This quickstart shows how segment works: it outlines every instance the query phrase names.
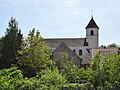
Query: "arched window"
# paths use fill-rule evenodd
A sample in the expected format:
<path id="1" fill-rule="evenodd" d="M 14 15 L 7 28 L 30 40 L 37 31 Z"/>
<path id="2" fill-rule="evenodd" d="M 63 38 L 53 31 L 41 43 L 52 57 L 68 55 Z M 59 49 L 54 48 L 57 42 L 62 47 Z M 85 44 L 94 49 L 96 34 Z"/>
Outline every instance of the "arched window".
<path id="1" fill-rule="evenodd" d="M 94 35 L 94 31 L 92 30 L 91 29 L 90 35 Z"/>
<path id="2" fill-rule="evenodd" d="M 80 48 L 79 53 L 79 55 L 82 55 L 82 50 Z"/>
<path id="3" fill-rule="evenodd" d="M 74 48 L 73 50 L 74 54 L 76 51 Z"/>

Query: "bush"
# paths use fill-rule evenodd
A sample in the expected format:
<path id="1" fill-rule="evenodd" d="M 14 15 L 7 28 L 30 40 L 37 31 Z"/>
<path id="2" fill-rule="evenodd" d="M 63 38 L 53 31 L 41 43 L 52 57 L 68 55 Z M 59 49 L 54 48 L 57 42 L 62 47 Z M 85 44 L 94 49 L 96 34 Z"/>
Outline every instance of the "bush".
<path id="1" fill-rule="evenodd" d="M 57 68 L 52 69 L 54 70 L 48 69 L 47 70 L 40 72 L 37 76 L 37 78 L 42 82 L 39 82 L 43 85 L 45 85 L 51 88 L 48 89 L 55 90 L 59 88 L 63 88 L 61 87 L 66 83 L 66 79 L 61 75 L 63 74 L 59 74 L 59 72 Z"/>
<path id="2" fill-rule="evenodd" d="M 22 80 L 23 78 L 22 72 L 19 70 L 18 71 L 16 67 L 13 68 L 8 69 L 4 69 L 0 70 L 0 90 L 14 90 L 15 86 L 15 84 Z"/>
<path id="3" fill-rule="evenodd" d="M 63 85 L 63 90 L 86 90 L 88 88 L 87 84 L 83 84 L 75 83 L 68 83 L 70 84 Z"/>
<path id="4" fill-rule="evenodd" d="M 4 69 L 0 70 L 0 90 L 60 90 L 62 87 L 66 82 L 66 81 L 58 71 L 56 67 L 52 72 L 50 69 L 47 69 L 46 71 L 42 72 L 41 73 L 36 76 L 38 77 L 26 78 L 27 77 L 23 78 L 23 74 L 22 74 L 21 70 L 20 70 L 15 67 L 12 68 L 8 69 Z"/>

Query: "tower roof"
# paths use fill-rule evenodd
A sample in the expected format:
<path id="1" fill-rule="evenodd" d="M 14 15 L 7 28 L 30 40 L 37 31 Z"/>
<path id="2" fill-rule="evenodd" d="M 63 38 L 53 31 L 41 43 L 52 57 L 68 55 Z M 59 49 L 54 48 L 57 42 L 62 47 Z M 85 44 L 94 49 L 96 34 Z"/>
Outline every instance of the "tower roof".
<path id="1" fill-rule="evenodd" d="M 92 17 L 85 29 L 90 28 L 98 28 L 99 30 L 99 28 L 95 22 L 93 18 L 94 17 Z"/>

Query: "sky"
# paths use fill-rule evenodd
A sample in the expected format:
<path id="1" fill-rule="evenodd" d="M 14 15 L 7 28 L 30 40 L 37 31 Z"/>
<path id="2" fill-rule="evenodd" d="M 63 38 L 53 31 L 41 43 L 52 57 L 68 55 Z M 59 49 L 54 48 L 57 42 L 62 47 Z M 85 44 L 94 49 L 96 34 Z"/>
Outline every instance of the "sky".
<path id="1" fill-rule="evenodd" d="M 89 21 L 90 21 L 92 13 L 91 14 L 91 10 L 93 10 L 93 17 L 95 21 L 99 27 L 99 45 L 107 45 L 113 43 L 120 45 L 120 39 L 119 41 L 120 33 L 120 0 L 0 0 L 0 36 L 4 36 L 6 31 L 7 26 L 8 28 L 8 23 L 10 19 L 12 16 L 15 17 L 18 22 L 18 25 L 25 37 L 26 37 L 30 30 L 34 28 L 35 28 L 40 31 L 42 37 L 45 38 L 84 38 L 86 34 L 86 32 L 85 28 Z"/>

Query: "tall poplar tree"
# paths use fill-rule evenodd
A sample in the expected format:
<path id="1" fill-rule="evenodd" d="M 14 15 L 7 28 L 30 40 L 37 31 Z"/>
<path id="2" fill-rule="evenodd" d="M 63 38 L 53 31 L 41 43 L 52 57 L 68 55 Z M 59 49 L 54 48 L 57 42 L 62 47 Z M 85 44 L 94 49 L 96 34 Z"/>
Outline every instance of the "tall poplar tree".
<path id="1" fill-rule="evenodd" d="M 21 31 L 18 27 L 18 23 L 15 18 L 11 17 L 11 18 L 8 24 L 8 28 L 6 30 L 5 37 L 3 39 L 3 44 L 1 52 L 2 52 L 2 56 L 0 62 L 1 66 L 0 64 L 1 68 L 8 68 L 12 65 L 10 64 L 16 64 L 17 49 L 18 51 L 20 48 L 20 46 L 22 42 L 23 34 L 22 36 Z"/>

